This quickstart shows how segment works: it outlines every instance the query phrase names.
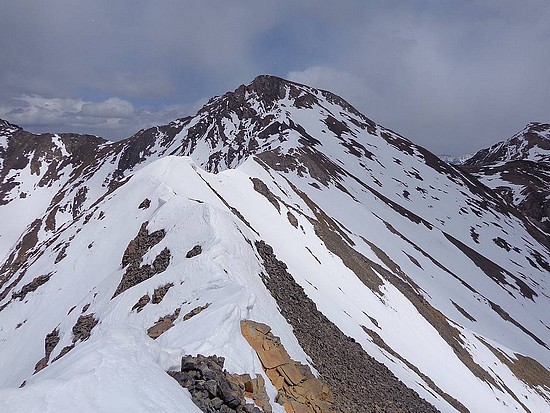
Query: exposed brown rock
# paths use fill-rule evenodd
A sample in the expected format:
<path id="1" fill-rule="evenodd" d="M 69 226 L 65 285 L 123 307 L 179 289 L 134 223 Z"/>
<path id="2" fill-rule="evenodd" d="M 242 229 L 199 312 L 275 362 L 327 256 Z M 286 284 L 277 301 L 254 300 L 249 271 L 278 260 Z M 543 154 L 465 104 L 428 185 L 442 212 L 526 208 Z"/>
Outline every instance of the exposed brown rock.
<path id="1" fill-rule="evenodd" d="M 75 345 L 74 343 L 70 345 L 64 347 L 60 352 L 52 361 L 52 363 L 56 361 L 65 355 L 75 347 Z"/>
<path id="2" fill-rule="evenodd" d="M 272 409 L 270 404 L 270 400 L 265 388 L 265 382 L 263 376 L 257 374 L 255 378 L 251 378 L 249 374 L 243 374 L 239 375 L 235 374 L 231 374 L 228 379 L 238 385 L 243 390 L 245 398 L 246 397 L 253 400 L 255 405 L 261 408 L 264 413 L 271 413 Z"/>
<path id="3" fill-rule="evenodd" d="M 143 310 L 143 309 L 151 300 L 150 296 L 147 294 L 146 294 L 141 297 L 140 298 L 132 308 L 132 311 L 137 309 L 137 312 L 139 312 Z"/>
<path id="4" fill-rule="evenodd" d="M 210 305 L 210 303 L 208 303 L 203 306 L 199 306 L 190 311 L 183 316 L 183 320 L 186 321 L 198 314 L 209 307 Z"/>
<path id="5" fill-rule="evenodd" d="M 32 292 L 47 282 L 52 277 L 53 273 L 48 274 L 39 276 L 35 278 L 29 283 L 23 286 L 19 292 L 12 294 L 12 299 L 18 298 L 22 301 L 28 293 Z"/>
<path id="6" fill-rule="evenodd" d="M 252 177 L 254 178 L 250 178 L 253 183 L 254 190 L 264 196 L 277 210 L 280 214 L 280 206 L 276 196 L 272 193 L 264 182 L 258 178 Z"/>
<path id="7" fill-rule="evenodd" d="M 177 308 L 173 313 L 160 318 L 158 320 L 154 325 L 147 330 L 147 333 L 151 338 L 156 339 L 165 332 L 174 326 L 174 321 L 178 318 L 181 309 Z"/>
<path id="8" fill-rule="evenodd" d="M 142 259 L 149 249 L 160 242 L 165 237 L 165 229 L 158 230 L 150 234 L 147 228 L 148 223 L 147 221 L 142 224 L 137 236 L 128 244 L 122 258 L 122 265 L 126 270 L 112 298 L 132 287 L 166 270 L 170 262 L 171 255 L 168 248 L 164 248 L 156 257 L 151 265 L 147 264 L 141 266 Z"/>
<path id="9" fill-rule="evenodd" d="M 34 374 L 46 367 L 49 361 L 50 356 L 52 352 L 60 340 L 59 333 L 59 329 L 54 329 L 51 333 L 47 334 L 45 338 L 45 356 L 35 365 L 35 369 Z"/>
<path id="10" fill-rule="evenodd" d="M 289 211 L 287 213 L 287 218 L 289 222 L 293 227 L 297 228 L 298 226 L 298 221 L 296 217 Z"/>
<path id="11" fill-rule="evenodd" d="M 151 300 L 152 304 L 159 304 L 162 300 L 170 288 L 174 286 L 174 284 L 172 283 L 168 283 L 155 289 Z"/>
<path id="12" fill-rule="evenodd" d="M 269 326 L 249 320 L 242 320 L 241 325 L 241 331 L 243 335 L 257 354 L 268 377 L 278 391 L 277 402 L 284 406 L 287 413 L 298 412 L 320 412 L 334 412 L 332 405 L 334 400 L 328 385 L 313 375 L 308 366 L 299 363 L 291 359 L 281 343 L 279 338 L 273 335 Z"/>
<path id="13" fill-rule="evenodd" d="M 75 324 L 72 329 L 73 338 L 72 340 L 74 344 L 79 340 L 83 341 L 87 340 L 90 336 L 92 329 L 98 324 L 99 320 L 95 319 L 93 314 L 88 314 L 90 315 L 80 316 Z"/>

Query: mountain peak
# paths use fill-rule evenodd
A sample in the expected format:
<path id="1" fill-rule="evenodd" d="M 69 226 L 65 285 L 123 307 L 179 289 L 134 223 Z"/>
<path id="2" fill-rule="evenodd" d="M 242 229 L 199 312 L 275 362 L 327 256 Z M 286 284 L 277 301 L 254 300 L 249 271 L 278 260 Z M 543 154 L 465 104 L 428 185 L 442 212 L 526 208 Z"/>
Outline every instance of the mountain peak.
<path id="1" fill-rule="evenodd" d="M 11 123 L 6 120 L 0 118 L 0 132 L 6 129 L 11 129 L 9 130 L 15 129 L 13 130 L 21 129 L 21 127 L 17 125 Z"/>
<path id="2" fill-rule="evenodd" d="M 201 411 L 229 411 L 218 402 L 230 399 L 232 411 L 241 409 L 222 368 L 242 382 L 234 388 L 257 389 L 265 411 L 303 410 L 301 405 L 326 406 L 315 411 L 408 411 L 412 412 L 517 411 L 543 412 L 549 399 L 549 284 L 550 256 L 545 235 L 496 192 L 399 135 L 367 119 L 334 94 L 265 74 L 209 102 L 194 116 L 141 131 L 124 141 L 112 142 L 89 136 L 26 133 L 0 134 L 0 361 L 0 411 L 37 411 L 46 405 L 53 411 Z M 196 369 L 200 353 L 218 366 L 206 368 Z M 322 383 L 310 380 L 314 371 Z"/>
<path id="3" fill-rule="evenodd" d="M 529 122 L 524 129 L 526 131 L 534 132 L 538 134 L 541 138 L 546 139 L 550 139 L 550 124 L 548 123 L 536 122 Z"/>

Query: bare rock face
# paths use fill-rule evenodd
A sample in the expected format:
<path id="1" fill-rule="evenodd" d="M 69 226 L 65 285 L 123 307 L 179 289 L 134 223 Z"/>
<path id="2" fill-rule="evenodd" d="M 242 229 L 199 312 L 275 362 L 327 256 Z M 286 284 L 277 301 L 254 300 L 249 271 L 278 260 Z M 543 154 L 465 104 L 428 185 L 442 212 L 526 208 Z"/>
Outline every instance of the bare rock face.
<path id="1" fill-rule="evenodd" d="M 151 300 L 150 296 L 147 294 L 146 294 L 141 297 L 140 298 L 132 308 L 132 311 L 135 310 L 139 313 L 139 312 L 143 310 L 143 309 Z"/>
<path id="2" fill-rule="evenodd" d="M 263 376 L 257 374 L 255 378 L 251 378 L 249 374 L 230 374 L 230 381 L 237 384 L 244 392 L 245 397 L 253 400 L 255 405 L 261 408 L 264 413 L 271 413 L 272 409 L 269 400 L 270 400 L 265 388 L 265 382 Z"/>
<path id="3" fill-rule="evenodd" d="M 59 333 L 59 329 L 54 329 L 51 333 L 47 334 L 45 338 L 45 356 L 35 365 L 35 369 L 34 374 L 46 367 L 49 361 L 51 353 L 60 341 Z"/>
<path id="4" fill-rule="evenodd" d="M 12 294 L 13 299 L 20 298 L 18 299 L 23 300 L 27 294 L 34 291 L 39 287 L 44 284 L 49 280 L 53 273 L 48 273 L 50 274 L 42 275 L 37 277 L 27 284 L 22 287 L 21 291 Z"/>
<path id="5" fill-rule="evenodd" d="M 174 286 L 174 284 L 172 283 L 168 283 L 164 285 L 159 287 L 154 290 L 151 302 L 154 304 L 159 304 L 167 293 L 170 288 Z"/>
<path id="6" fill-rule="evenodd" d="M 278 391 L 277 402 L 284 406 L 287 412 L 322 413 L 334 412 L 332 393 L 327 384 L 313 375 L 309 367 L 291 359 L 278 338 L 271 333 L 271 328 L 267 325 L 244 319 L 241 323 L 241 330 L 243 335 L 256 352 L 269 379 Z"/>
<path id="7" fill-rule="evenodd" d="M 202 247 L 199 245 L 195 245 L 191 250 L 187 252 L 186 257 L 187 258 L 191 258 L 196 256 L 202 253 Z"/>
<path id="8" fill-rule="evenodd" d="M 151 201 L 147 198 L 145 198 L 140 204 L 138 207 L 140 209 L 144 209 L 144 210 L 149 208 L 150 206 Z"/>
<path id="9" fill-rule="evenodd" d="M 233 413 L 271 413 L 271 410 L 262 410 L 245 400 L 247 384 L 249 390 L 253 387 L 250 377 L 234 376 L 223 370 L 224 358 L 215 356 L 206 357 L 199 354 L 195 357 L 189 355 L 182 357 L 181 370 L 168 372 L 181 386 L 189 390 L 193 401 L 203 412 L 212 413 L 218 412 Z M 261 393 L 258 389 L 256 394 Z M 262 392 L 266 395 L 264 388 Z"/>
<path id="10" fill-rule="evenodd" d="M 154 325 L 147 330 L 147 334 L 152 338 L 155 339 L 174 326 L 174 322 L 178 317 L 180 313 L 180 308 L 177 308 L 173 313 L 160 318 Z"/>
<path id="11" fill-rule="evenodd" d="M 190 311 L 184 315 L 183 320 L 186 321 L 195 316 L 201 312 L 206 309 L 210 306 L 210 303 L 208 303 L 203 306 L 199 306 Z"/>
<path id="12" fill-rule="evenodd" d="M 95 319 L 93 314 L 88 314 L 90 315 L 80 316 L 75 324 L 72 329 L 73 337 L 72 341 L 75 343 L 79 340 L 83 341 L 87 340 L 90 336 L 92 329 L 97 325 L 99 320 Z"/>
<path id="13" fill-rule="evenodd" d="M 162 229 L 150 233 L 147 229 L 148 222 L 147 221 L 142 224 L 138 233 L 134 239 L 130 241 L 122 257 L 122 265 L 126 270 L 112 298 L 113 298 L 128 289 L 166 270 L 170 262 L 171 255 L 169 249 L 165 248 L 157 255 L 152 264 L 141 265 L 143 256 L 155 245 L 159 243 L 165 236 L 165 231 Z"/>

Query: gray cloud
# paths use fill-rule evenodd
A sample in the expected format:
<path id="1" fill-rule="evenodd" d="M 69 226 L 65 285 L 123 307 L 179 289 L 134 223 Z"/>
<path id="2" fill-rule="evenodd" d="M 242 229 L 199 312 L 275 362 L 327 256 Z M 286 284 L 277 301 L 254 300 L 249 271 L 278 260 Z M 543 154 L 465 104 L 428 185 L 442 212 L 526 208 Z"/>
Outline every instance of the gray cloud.
<path id="1" fill-rule="evenodd" d="M 262 73 L 271 73 L 335 91 L 366 115 L 438 153 L 464 153 L 508 137 L 529 121 L 549 121 L 550 81 L 550 2 L 544 1 L 471 0 L 467 2 L 415 1 L 373 1 L 347 0 L 342 2 L 305 0 L 298 2 L 219 1 L 163 1 L 71 2 L 52 0 L 45 2 L 7 2 L 1 6 L 0 47 L 0 116 L 34 130 L 55 128 L 108 135 L 111 139 L 126 136 L 141 128 L 189 114 L 201 99 L 226 92 Z"/>

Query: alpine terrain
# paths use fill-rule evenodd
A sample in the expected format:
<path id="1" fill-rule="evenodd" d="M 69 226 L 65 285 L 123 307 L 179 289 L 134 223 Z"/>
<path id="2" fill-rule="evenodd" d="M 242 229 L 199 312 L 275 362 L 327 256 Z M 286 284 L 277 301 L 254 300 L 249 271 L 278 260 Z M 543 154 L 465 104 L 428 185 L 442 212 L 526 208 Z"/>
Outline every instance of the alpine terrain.
<path id="1" fill-rule="evenodd" d="M 548 125 L 532 124 L 509 141 L 479 153 L 466 162 L 476 176 L 443 162 L 429 151 L 367 118 L 335 94 L 270 76 L 259 76 L 247 85 L 210 100 L 196 115 L 136 133 L 126 140 L 111 142 L 99 137 L 70 134 L 34 134 L 0 120 L 0 412 L 14 412 L 550 412 L 550 244 L 548 234 Z M 532 198 L 545 197 L 545 217 L 531 210 Z M 522 186 L 526 175 L 539 177 L 540 186 Z"/>
<path id="2" fill-rule="evenodd" d="M 498 143 L 489 148 L 483 149 L 461 162 L 462 169 L 475 175 L 481 182 L 494 189 L 509 202 L 513 204 L 543 231 L 550 236 L 550 124 L 530 123 L 521 131 L 506 141 Z"/>

